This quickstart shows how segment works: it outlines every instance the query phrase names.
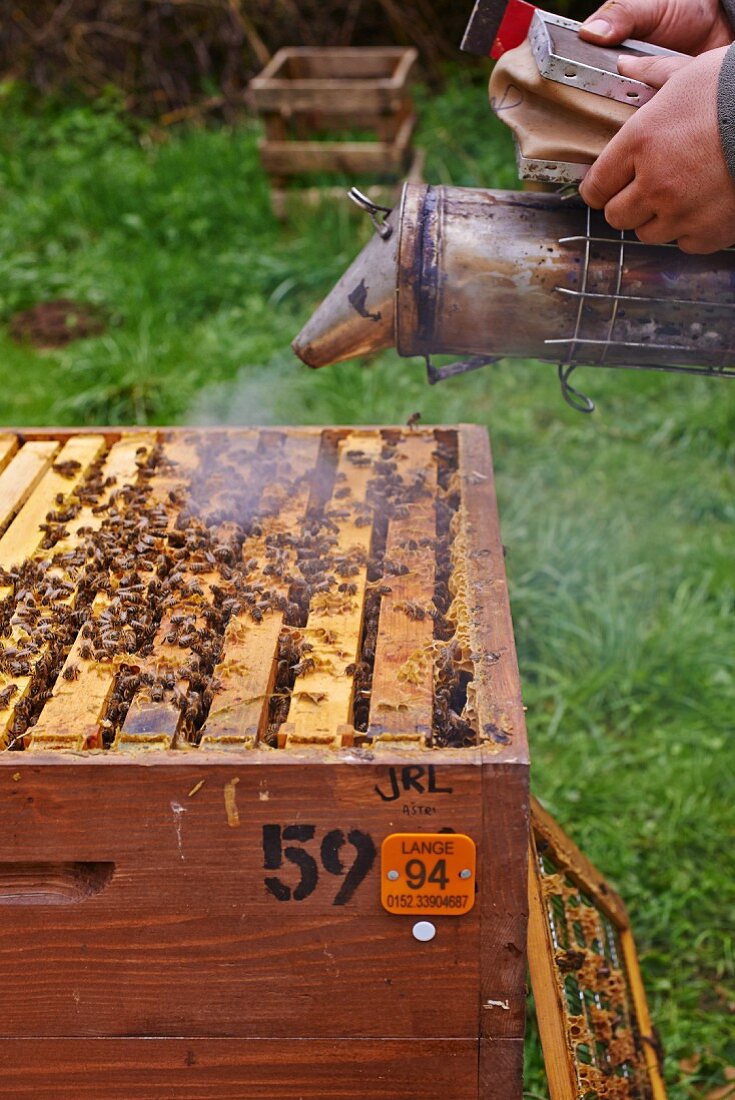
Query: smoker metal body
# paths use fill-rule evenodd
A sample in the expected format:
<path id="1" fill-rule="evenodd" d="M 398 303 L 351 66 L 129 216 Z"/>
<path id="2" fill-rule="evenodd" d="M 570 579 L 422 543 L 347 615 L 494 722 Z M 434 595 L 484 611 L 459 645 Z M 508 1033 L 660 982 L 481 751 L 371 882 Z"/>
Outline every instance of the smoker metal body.
<path id="1" fill-rule="evenodd" d="M 564 380 L 577 365 L 667 370 L 735 378 L 735 250 L 708 257 L 686 255 L 674 246 L 645 246 L 633 235 L 611 231 L 603 219 L 578 200 L 564 200 L 561 196 L 408 184 L 400 205 L 386 220 L 391 233 L 375 236 L 295 340 L 293 349 L 310 366 L 318 367 L 395 345 L 401 356 L 452 354 L 471 358 L 457 369 L 474 369 L 481 362 L 501 358 L 534 358 L 558 364 Z"/>

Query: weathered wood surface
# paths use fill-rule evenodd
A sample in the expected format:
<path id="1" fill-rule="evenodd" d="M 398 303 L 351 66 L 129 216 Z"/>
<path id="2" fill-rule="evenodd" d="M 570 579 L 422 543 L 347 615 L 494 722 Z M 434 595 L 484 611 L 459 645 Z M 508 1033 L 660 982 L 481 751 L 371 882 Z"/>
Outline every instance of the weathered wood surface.
<path id="1" fill-rule="evenodd" d="M 392 48 L 322 49 L 282 49 L 272 59 L 260 75 L 251 81 L 249 89 L 255 110 L 263 114 L 275 112 L 293 113 L 326 110 L 350 115 L 371 113 L 373 117 L 399 109 L 407 99 L 418 56 L 415 49 Z"/>
<path id="2" fill-rule="evenodd" d="M 620 929 L 620 939 L 632 997 L 632 1006 L 642 1035 L 647 1037 L 643 1050 L 644 1059 L 648 1074 L 654 1100 L 666 1100 L 666 1089 L 663 1077 L 661 1060 L 664 1052 L 657 1046 L 657 1036 L 650 1013 L 633 932 L 630 927 Z"/>
<path id="3" fill-rule="evenodd" d="M 0 474 L 0 530 L 4 530 L 23 505 L 45 473 L 59 449 L 59 444 L 54 440 L 46 440 L 27 444 L 12 457 Z"/>
<path id="4" fill-rule="evenodd" d="M 30 729 L 28 749 L 32 751 L 62 749 L 78 751 L 102 747 L 101 729 L 109 699 L 113 690 L 117 671 L 115 665 L 84 658 L 82 650 L 84 639 L 81 632 L 72 647 L 37 723 Z"/>
<path id="5" fill-rule="evenodd" d="M 100 530 L 106 519 L 106 505 L 113 499 L 118 499 L 126 486 L 134 485 L 137 480 L 140 466 L 150 455 L 157 442 L 157 434 L 152 431 L 141 430 L 126 433 L 112 445 L 105 461 L 104 472 L 109 483 L 107 491 L 96 505 L 84 505 L 71 525 L 68 537 L 60 539 L 54 548 L 54 554 L 59 555 L 77 548 L 84 537 L 79 531 L 87 533 Z"/>
<path id="6" fill-rule="evenodd" d="M 218 530 L 232 477 L 227 454 L 250 487 L 242 498 L 245 537 L 241 549 L 248 589 L 269 596 L 261 619 L 244 606 L 226 622 L 200 747 L 176 741 L 181 709 L 138 688 L 112 750 L 101 748 L 110 693 L 131 663 L 154 676 L 165 664 L 184 693 L 190 652 L 166 639 L 175 614 L 191 611 L 198 630 L 217 591 L 218 571 L 202 563 L 191 569 L 200 591 L 188 605 L 187 587 L 170 589 L 149 654 L 119 652 L 110 660 L 89 656 L 80 627 L 38 719 L 24 739 L 29 751 L 0 754 L 0 902 L 7 934 L 0 950 L 0 999 L 14 1007 L 0 1026 L 0 1054 L 13 1095 L 57 1096 L 158 1096 L 232 1094 L 292 1096 L 295 1079 L 303 1096 L 384 1096 L 371 1056 L 325 1067 L 337 1036 L 383 1049 L 391 1096 L 429 1095 L 436 1087 L 455 1098 L 514 1098 L 520 1086 L 525 906 L 525 744 L 482 737 L 482 748 L 424 750 L 432 732 L 433 661 L 404 684 L 391 733 L 420 735 L 419 746 L 386 740 L 373 760 L 369 744 L 352 748 L 356 662 L 360 660 L 377 488 L 393 457 L 406 485 L 423 480 L 407 514 L 398 507 L 387 528 L 386 555 L 398 572 L 384 578 L 372 688 L 374 715 L 385 712 L 411 649 L 434 648 L 432 615 L 405 614 L 404 604 L 430 610 L 434 587 L 437 469 L 434 451 L 441 433 L 343 429 L 324 437 L 318 432 L 212 433 L 223 461 L 206 461 L 204 433 L 147 433 L 106 438 L 107 498 L 86 502 L 52 552 L 68 555 L 106 535 L 110 508 L 124 518 L 129 506 L 159 510 L 146 550 L 155 564 L 187 506 L 186 484 L 194 478 L 203 522 Z M 437 939 L 423 945 L 411 936 L 412 918 L 385 913 L 380 904 L 378 849 L 387 834 L 415 830 L 461 830 L 479 843 L 478 904 L 465 918 L 436 917 Z M 283 612 L 307 554 L 298 536 L 307 514 L 327 554 L 348 563 L 338 584 L 315 585 L 298 628 Z M 102 1047 L 75 1076 L 48 1059 L 24 1077 L 10 1053 L 35 1035 L 54 1043 L 63 1068 L 81 1041 L 162 1042 L 120 1065 L 119 1046 Z M 284 631 L 303 647 L 278 750 L 261 746 Z M 478 529 L 465 523 L 456 542 L 455 563 L 461 595 L 470 585 L 461 557 L 477 555 L 476 584 L 499 540 L 494 516 Z M 42 554 L 38 525 L 57 475 L 46 468 L 10 531 L 27 554 Z M 197 1044 L 201 1078 L 177 1078 L 171 1066 L 180 1042 Z M 113 572 L 86 612 L 87 625 L 99 622 L 119 590 L 123 572 Z M 279 1060 L 277 1078 L 258 1045 L 302 1039 L 295 1061 Z M 61 433 L 50 442 L 95 460 L 102 438 Z M 80 576 L 58 562 L 49 570 L 66 582 L 64 602 L 74 608 Z M 473 514 L 489 510 L 485 480 L 473 480 Z M 201 1045 L 236 1040 L 208 1063 Z M 268 571 L 270 539 L 278 544 L 280 574 Z M 68 500 L 84 478 L 83 462 L 65 487 Z M 401 1070 L 395 1068 L 390 1044 L 407 1043 Z M 480 451 L 471 471 L 492 476 Z M 463 619 L 462 652 L 473 646 Z M 466 615 L 485 617 L 479 599 Z"/>
<path id="7" fill-rule="evenodd" d="M 439 1100 L 477 1100 L 477 1043 L 469 1040 L 319 1040 L 294 1038 L 286 1040 L 150 1039 L 85 1040 L 47 1039 L 6 1041 L 0 1051 L 3 1079 L 0 1096 L 38 1100 L 179 1100 L 323 1100 L 417 1100 L 419 1096 Z M 486 1096 L 503 1100 L 500 1092 L 489 1092 Z"/>
<path id="8" fill-rule="evenodd" d="M 481 1039 L 480 1044 L 479 1078 L 478 1085 L 478 1100 L 519 1100 L 527 1094 L 523 1090 L 524 1043 L 522 1039 Z"/>
<path id="9" fill-rule="evenodd" d="M 483 846 L 488 855 L 486 871 L 480 884 L 481 912 L 481 1034 L 488 1040 L 522 1040 L 525 1032 L 526 1006 L 526 950 L 528 907 L 526 872 L 526 855 L 529 824 L 528 813 L 528 767 L 523 765 L 486 762 L 483 768 L 486 796 L 483 807 Z M 491 1041 L 485 1050 L 490 1053 L 494 1048 Z M 485 759 L 493 760 L 487 753 Z"/>
<path id="10" fill-rule="evenodd" d="M 182 586 L 188 583 L 196 583 L 203 593 L 203 597 L 182 595 L 164 612 L 154 638 L 152 652 L 140 662 L 143 673 L 155 678 L 165 672 L 174 673 L 175 685 L 166 690 L 160 700 L 153 700 L 149 688 L 140 688 L 132 701 L 123 725 L 115 739 L 115 750 L 124 752 L 145 749 L 169 749 L 174 747 L 182 724 L 182 709 L 177 703 L 177 698 L 186 696 L 189 683 L 185 667 L 189 652 L 168 638 L 178 633 L 176 627 L 177 617 L 188 616 L 193 630 L 204 628 L 203 607 L 212 597 L 212 587 L 220 578 L 215 569 L 207 567 L 203 574 L 196 563 L 180 569 Z M 196 436 L 169 442 L 166 452 L 171 465 L 153 479 L 152 494 L 168 514 L 165 532 L 155 548 L 160 551 L 188 505 L 188 496 L 192 482 L 196 480 L 201 459 L 197 440 Z M 224 460 L 208 483 L 210 492 L 207 507 L 214 511 L 228 491 L 228 463 Z M 243 462 L 252 461 L 258 448 L 258 435 L 251 433 L 238 444 L 238 454 Z M 223 523 L 219 528 L 226 539 L 228 525 Z"/>
<path id="11" fill-rule="evenodd" d="M 373 433 L 353 432 L 340 442 L 333 497 L 326 509 L 327 516 L 333 520 L 335 531 L 335 554 L 353 565 L 344 575 L 353 590 L 341 592 L 314 593 L 311 598 L 308 622 L 302 633 L 305 641 L 311 648 L 308 657 L 309 667 L 300 672 L 294 682 L 284 741 L 286 748 L 307 744 L 321 744 L 326 747 L 340 748 L 351 721 L 354 689 L 354 669 L 359 656 L 369 554 L 372 536 L 372 510 L 368 502 L 368 490 L 383 447 L 382 439 Z"/>
<path id="12" fill-rule="evenodd" d="M 467 580 L 466 599 L 471 650 L 476 656 L 473 690 L 480 736 L 498 760 L 528 762 L 527 736 L 502 545 L 488 436 L 484 429 L 464 425 L 459 434 L 459 461 L 458 474 L 462 500 L 460 515 L 465 545 L 463 555 Z"/>
<path id="13" fill-rule="evenodd" d="M 267 728 L 270 699 L 276 674 L 279 641 L 284 621 L 283 612 L 269 607 L 258 622 L 246 611 L 232 616 L 225 632 L 222 658 L 215 668 L 214 677 L 216 686 L 201 742 L 203 748 L 247 748 L 255 746 Z M 276 473 L 276 479 L 265 491 L 262 510 L 268 515 L 267 534 L 253 535 L 243 544 L 242 559 L 253 564 L 247 576 L 252 585 L 259 584 L 285 600 L 296 565 L 296 545 L 286 540 L 300 530 L 305 520 L 312 484 L 309 472 L 316 468 L 320 440 L 315 436 L 287 439 Z M 284 539 L 280 560 L 280 576 L 268 575 L 267 540 L 274 544 Z"/>
<path id="14" fill-rule="evenodd" d="M 99 435 L 81 435 L 69 439 L 61 448 L 52 467 L 46 471 L 32 493 L 0 540 L 0 568 L 9 569 L 34 555 L 42 542 L 44 533 L 40 525 L 45 523 L 48 512 L 66 504 L 103 450 L 105 445 L 104 438 Z"/>
<path id="15" fill-rule="evenodd" d="M 83 657 L 84 632 L 80 629 L 48 700 L 37 722 L 28 733 L 28 748 L 32 751 L 52 748 L 77 750 L 101 747 L 101 727 L 106 703 L 113 689 L 116 673 L 115 665 Z M 107 488 L 97 506 L 85 505 L 70 524 L 68 534 L 53 547 L 53 556 L 69 552 L 84 546 L 90 532 L 102 529 L 108 505 L 114 500 L 124 509 L 124 488 L 136 484 L 140 464 L 150 456 L 156 441 L 153 432 L 129 434 L 113 445 L 105 460 L 104 471 Z M 70 589 L 65 601 L 71 606 L 75 604 L 79 579 L 69 579 Z M 53 566 L 53 570 L 64 580 L 71 576 L 63 566 Z M 94 606 L 101 610 L 108 603 L 105 596 L 97 598 Z M 26 694 L 33 682 L 29 678 L 21 688 L 21 694 Z M 78 437 L 84 443 L 91 438 L 98 448 L 98 437 Z M 61 454 L 68 451 L 74 440 L 68 440 Z M 43 646 L 36 662 L 44 657 L 47 648 Z"/>
<path id="16" fill-rule="evenodd" d="M 170 764 L 171 754 L 142 754 L 137 765 L 114 753 L 65 758 L 60 753 L 0 756 L 0 866 L 45 862 L 115 863 L 114 873 L 104 889 L 75 905 L 1 905 L 5 934 L 0 944 L 0 999 L 14 1008 L 0 1023 L 1 1036 L 277 1036 L 477 1039 L 481 906 L 461 918 L 437 917 L 438 935 L 430 945 L 417 942 L 411 935 L 412 918 L 385 913 L 380 904 L 378 848 L 387 834 L 415 827 L 412 807 L 420 806 L 429 828 L 461 831 L 480 840 L 480 877 L 491 855 L 482 842 L 482 774 L 478 761 L 443 767 L 438 753 L 431 783 L 427 766 L 412 769 L 413 785 L 393 799 L 392 765 L 266 764 L 286 753 L 254 753 L 197 764 L 189 753 Z M 290 854 L 293 849 L 315 888 L 300 900 L 293 895 L 303 876 Z M 352 893 L 347 878 L 360 850 L 364 876 Z M 340 866 L 322 854 L 326 836 L 337 846 Z M 290 828 L 279 850 L 273 830 Z"/>
<path id="17" fill-rule="evenodd" d="M 392 142 L 378 141 L 277 141 L 265 140 L 260 143 L 261 160 L 265 171 L 275 176 L 288 176 L 305 173 L 338 171 L 359 174 L 383 173 L 388 172 L 399 173 L 406 169 L 411 159 L 411 142 L 416 122 L 415 116 L 411 116 L 404 121 Z"/>
<path id="18" fill-rule="evenodd" d="M 5 468 L 18 449 L 19 443 L 16 433 L 0 433 L 0 473 Z"/>
<path id="19" fill-rule="evenodd" d="M 419 55 L 412 49 L 304 49 L 281 49 L 249 87 L 251 102 L 264 121 L 265 137 L 260 144 L 261 161 L 271 180 L 274 213 L 284 218 L 287 211 L 286 181 L 295 175 L 314 173 L 382 174 L 397 178 L 420 168 L 412 155 L 411 146 L 416 120 L 409 84 Z M 324 140 L 325 133 L 335 136 L 346 129 L 370 130 L 377 141 Z"/>
<path id="20" fill-rule="evenodd" d="M 423 741 L 430 740 L 433 726 L 434 650 L 434 625 L 432 617 L 436 568 L 436 509 L 437 471 L 434 457 L 435 441 L 429 437 L 409 435 L 401 441 L 396 458 L 397 471 L 415 499 L 402 513 L 389 519 L 385 555 L 393 573 L 384 580 L 387 591 L 381 597 L 379 622 L 368 731 L 371 737 L 417 736 Z"/>
<path id="21" fill-rule="evenodd" d="M 456 446 L 456 432 L 339 430 L 327 447 L 320 431 L 171 432 L 135 432 L 112 436 L 83 432 L 25 439 L 4 473 L 20 461 L 38 463 L 38 452 L 55 457 L 0 542 L 8 562 L 24 553 L 53 562 L 45 574 L 59 589 L 47 596 L 34 579 L 22 598 L 35 600 L 29 613 L 20 602 L 10 611 L 10 630 L 1 653 L 33 642 L 34 620 L 53 628 L 55 611 L 73 611 L 84 584 L 85 556 L 122 537 L 142 508 L 141 549 L 151 558 L 134 587 L 149 584 L 148 606 L 161 600 L 158 561 L 179 578 L 167 589 L 151 644 L 139 654 L 137 637 L 116 647 L 103 638 L 123 635 L 124 587 L 133 582 L 123 567 L 92 580 L 105 589 L 80 611 L 82 625 L 63 653 L 54 653 L 54 677 L 35 675 L 47 659 L 46 635 L 18 661 L 8 658 L 0 675 L 0 723 L 11 748 L 19 744 L 11 729 L 15 707 L 26 699 L 34 677 L 48 704 L 20 740 L 35 751 L 52 747 L 79 751 L 101 747 L 105 729 L 119 751 L 184 747 L 182 725 L 194 650 L 178 637 L 203 638 L 221 578 L 215 558 L 198 549 L 174 567 L 171 550 L 175 527 L 192 534 L 207 525 L 210 551 L 228 538 L 222 516 L 249 523 L 262 512 L 262 520 L 241 545 L 247 591 L 260 592 L 257 618 L 248 604 L 221 623 L 222 638 L 213 637 L 218 663 L 211 677 L 203 730 L 186 721 L 186 740 L 202 735 L 204 746 L 254 746 L 267 729 L 279 649 L 287 634 L 304 649 L 294 685 L 283 688 L 291 703 L 268 736 L 290 747 L 312 741 L 333 748 L 351 743 L 356 669 L 360 663 L 368 559 L 374 538 L 368 494 L 380 492 L 373 468 L 384 447 L 404 469 L 406 500 L 391 518 L 386 555 L 393 571 L 377 582 L 383 600 L 372 679 L 372 710 L 367 720 L 369 738 L 413 738 L 419 746 L 432 738 L 433 654 L 443 646 L 433 641 L 432 567 L 437 440 L 446 439 L 446 455 Z M 477 709 L 483 742 L 502 760 L 525 760 L 522 714 L 487 450 L 471 429 L 460 431 L 462 495 L 452 552 L 452 609 L 463 675 L 470 676 L 467 719 L 472 723 Z M 336 554 L 361 556 L 354 576 L 316 585 L 305 624 L 287 626 L 283 614 L 304 548 L 299 535 L 314 483 L 335 476 L 333 500 L 327 501 L 324 522 L 334 524 Z M 51 549 L 42 549 L 51 504 L 65 509 L 93 471 L 96 489 L 83 491 L 81 510 L 53 533 Z M 109 724 L 104 711 L 123 675 L 138 677 L 136 693 L 117 726 Z M 271 573 L 267 548 L 280 538 L 280 576 Z M 481 596 L 485 585 L 494 586 L 496 600 L 486 607 Z M 196 513 L 186 512 L 190 485 L 196 486 Z M 227 511 L 233 485 L 240 485 L 235 514 Z M 8 580 L 0 595 L 12 603 L 15 583 Z M 425 480 L 425 495 L 411 491 L 413 477 Z M 522 730 L 509 717 L 513 692 Z M 353 463 L 348 455 L 365 450 L 366 459 Z M 94 633 L 95 648 L 83 643 Z M 415 653 L 428 659 L 411 663 Z"/>
<path id="22" fill-rule="evenodd" d="M 628 927 L 630 922 L 624 902 L 589 859 L 560 827 L 553 817 L 535 797 L 531 800 L 533 829 L 537 847 L 546 842 L 554 853 L 554 861 L 562 870 L 571 874 L 575 880 L 585 885 L 587 889 L 593 892 L 602 912 L 606 914 L 618 928 Z"/>
<path id="23" fill-rule="evenodd" d="M 127 484 L 133 483 L 137 477 L 139 460 L 150 452 L 155 443 L 155 436 L 151 433 L 131 433 L 113 445 L 106 459 L 105 472 L 110 484 L 103 493 L 96 509 L 91 504 L 84 505 L 74 519 L 67 534 L 54 545 L 53 557 L 77 550 L 84 545 L 89 532 L 102 528 L 107 503 Z M 35 671 L 45 659 L 49 651 L 49 644 L 42 641 L 31 661 L 29 673 L 0 674 L 0 683 L 6 699 L 0 705 L 0 747 L 10 743 L 9 732 L 16 705 L 25 699 L 31 687 Z M 78 590 L 78 577 L 73 577 L 63 565 L 55 565 L 46 573 L 49 579 L 55 577 L 66 586 L 66 594 L 60 596 L 58 600 L 73 608 Z M 32 632 L 17 606 L 9 621 L 10 631 L 5 641 L 4 649 L 20 644 L 31 637 Z M 59 444 L 54 440 L 53 450 L 49 451 L 49 441 L 28 441 L 16 456 L 19 460 L 31 447 L 29 463 L 38 463 L 39 448 L 45 448 L 41 453 L 48 457 L 43 470 L 34 481 L 39 482 L 52 458 L 59 451 Z M 58 747 L 82 748 L 73 725 L 61 731 L 61 739 L 53 738 L 52 742 Z M 36 527 L 29 530 L 29 538 L 36 539 Z M 11 472 L 12 462 L 5 472 Z M 5 598 L 11 598 L 4 589 Z"/>

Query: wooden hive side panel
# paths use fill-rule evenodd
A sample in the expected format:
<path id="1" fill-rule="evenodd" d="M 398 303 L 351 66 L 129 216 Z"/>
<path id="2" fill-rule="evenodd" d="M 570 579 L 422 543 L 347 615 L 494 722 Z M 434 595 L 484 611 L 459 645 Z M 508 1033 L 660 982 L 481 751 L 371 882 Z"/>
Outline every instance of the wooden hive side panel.
<path id="1" fill-rule="evenodd" d="M 480 884 L 481 928 L 481 977 L 480 990 L 481 1032 L 480 1071 L 482 1100 L 520 1100 L 522 1091 L 523 1054 L 526 1016 L 527 930 L 528 922 L 527 855 L 529 820 L 529 778 L 527 764 L 497 763 L 487 756 L 483 771 L 483 841 L 485 874 Z"/>
<path id="2" fill-rule="evenodd" d="M 472 426 L 462 426 L 459 433 L 459 479 L 461 494 L 462 559 L 466 573 L 466 604 L 470 644 L 475 660 L 473 691 L 479 734 L 485 746 L 498 760 L 528 762 L 528 751 L 523 704 L 508 590 L 488 435 L 485 430 Z"/>
<path id="3" fill-rule="evenodd" d="M 14 1008 L 0 1023 L 0 1036 L 177 1036 L 437 1039 L 472 1040 L 477 1064 L 479 980 L 480 905 L 463 917 L 436 917 L 437 937 L 428 945 L 412 937 L 413 917 L 386 912 L 381 906 L 379 851 L 384 836 L 411 828 L 412 806 L 421 804 L 428 829 L 462 832 L 482 840 L 480 763 L 444 763 L 438 754 L 430 770 L 403 756 L 390 763 L 323 764 L 315 754 L 290 764 L 295 754 L 254 752 L 232 757 L 148 754 L 138 764 L 117 753 L 69 759 L 55 753 L 0 758 L 0 878 L 43 864 L 86 867 L 90 887 L 50 907 L 45 886 L 35 902 L 27 885 L 25 903 L 2 905 L 5 935 L 0 943 L 0 998 Z M 412 783 L 404 790 L 398 781 L 406 767 Z M 112 874 L 97 871 L 114 864 Z"/>
<path id="4" fill-rule="evenodd" d="M 417 1100 L 418 1096 L 448 1100 L 477 1100 L 477 1044 L 468 1040 L 300 1040 L 154 1039 L 117 1040 L 41 1039 L 3 1041 L 2 1055 L 5 1098 L 30 1095 L 36 1100 L 162 1100 L 222 1100 L 357 1100 Z"/>

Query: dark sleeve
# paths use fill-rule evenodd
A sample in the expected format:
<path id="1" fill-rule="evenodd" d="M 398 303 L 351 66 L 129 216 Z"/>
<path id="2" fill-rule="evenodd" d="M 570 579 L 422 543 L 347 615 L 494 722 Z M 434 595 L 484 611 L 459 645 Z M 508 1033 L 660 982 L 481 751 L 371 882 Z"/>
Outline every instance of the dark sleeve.
<path id="1" fill-rule="evenodd" d="M 721 0 L 722 6 L 733 27 L 735 28 L 735 0 Z"/>
<path id="2" fill-rule="evenodd" d="M 735 184 L 735 42 L 725 56 L 720 76 L 718 96 L 718 113 L 721 141 L 728 168 Z M 735 8 L 735 0 L 732 1 Z"/>

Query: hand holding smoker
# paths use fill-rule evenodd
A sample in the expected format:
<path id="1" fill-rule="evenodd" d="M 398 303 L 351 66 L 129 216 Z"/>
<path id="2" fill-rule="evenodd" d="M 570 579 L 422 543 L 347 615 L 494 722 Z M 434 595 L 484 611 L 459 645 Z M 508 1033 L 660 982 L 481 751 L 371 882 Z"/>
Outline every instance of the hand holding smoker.
<path id="1" fill-rule="evenodd" d="M 735 378 L 735 250 L 704 257 L 685 254 L 674 245 L 643 245 L 634 234 L 612 230 L 601 215 L 565 194 L 533 194 L 407 184 L 397 209 L 386 211 L 352 191 L 376 223 L 376 234 L 295 340 L 293 349 L 308 366 L 319 367 L 396 345 L 400 356 L 425 356 L 431 383 L 507 357 L 535 358 L 556 363 L 565 399 L 580 411 L 592 412 L 594 404 L 570 386 L 570 376 L 579 365 L 655 370 Z M 626 119 L 655 94 L 652 88 L 617 74 L 617 51 L 593 46 L 579 38 L 579 24 L 541 11 L 522 1 L 478 0 L 463 43 L 465 49 L 501 57 L 490 87 L 496 110 L 517 134 L 520 176 L 566 184 L 581 180 L 590 164 Z M 672 52 L 630 40 L 623 48 L 635 56 Z M 437 369 L 430 359 L 437 354 L 459 355 L 461 361 Z"/>

